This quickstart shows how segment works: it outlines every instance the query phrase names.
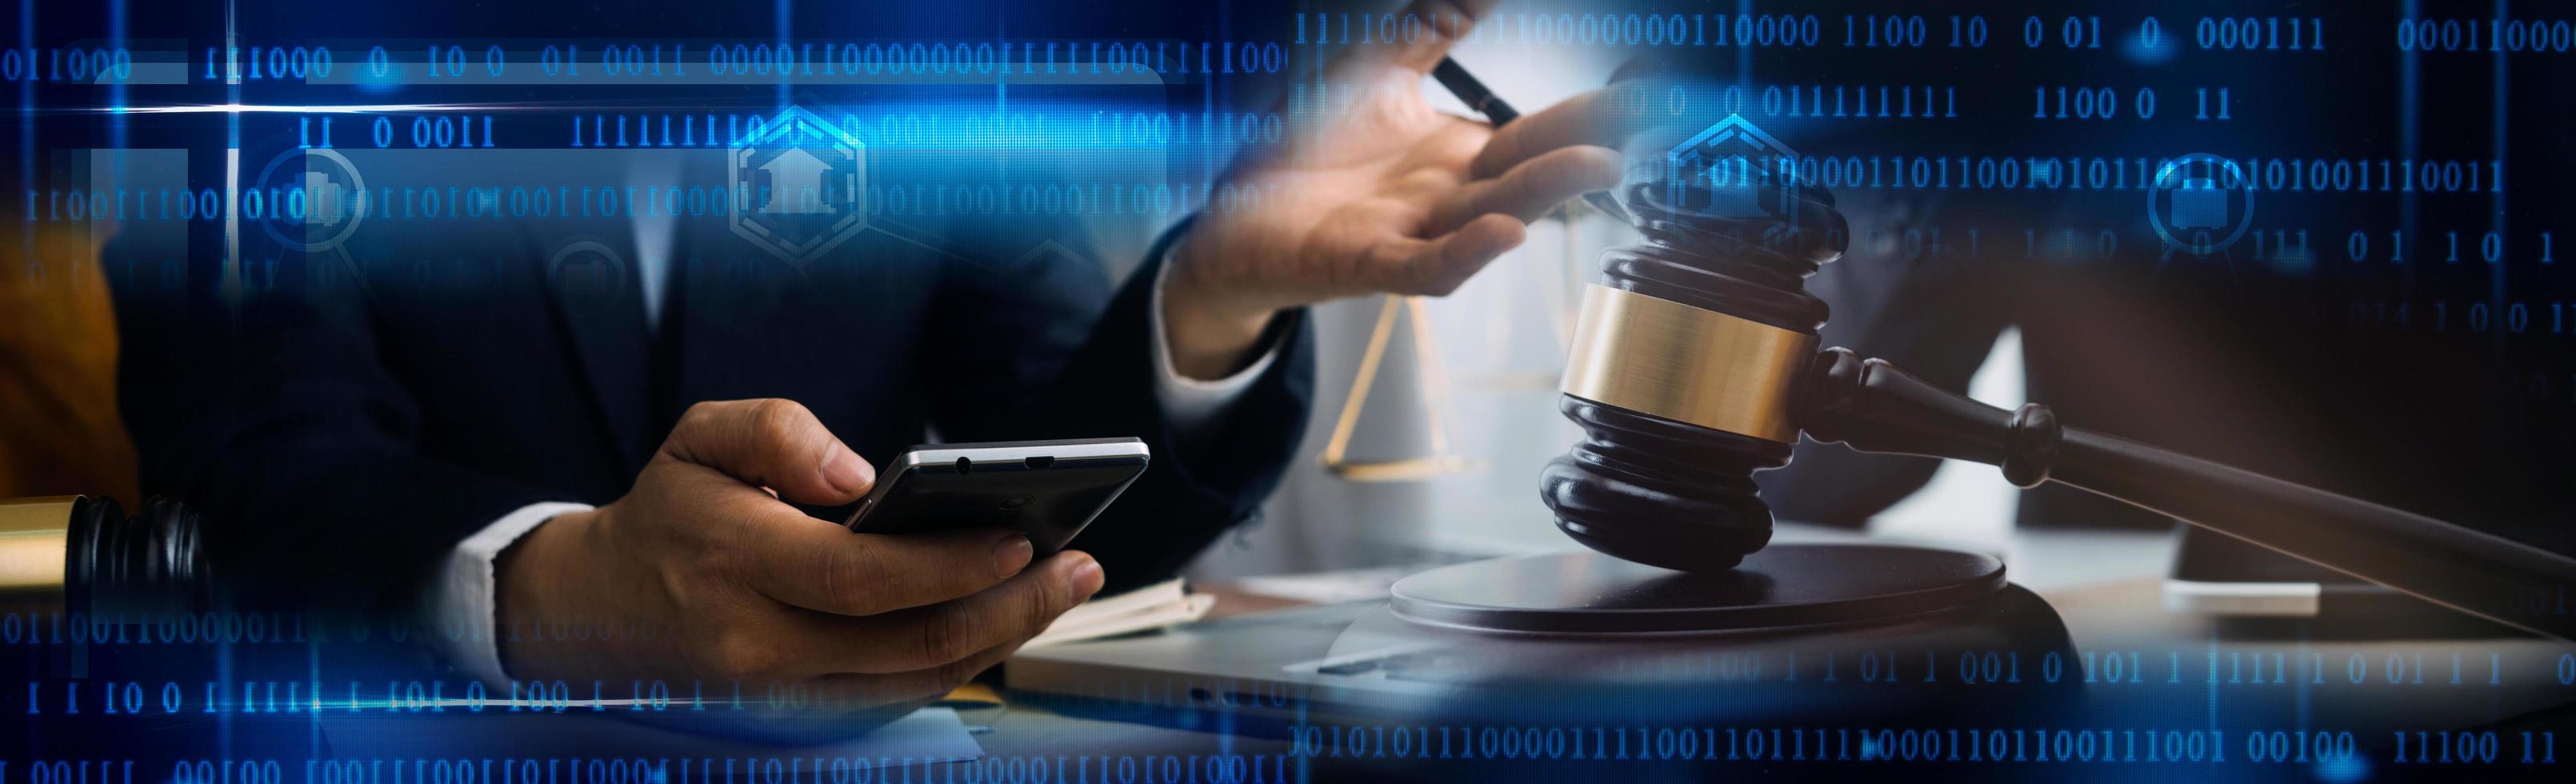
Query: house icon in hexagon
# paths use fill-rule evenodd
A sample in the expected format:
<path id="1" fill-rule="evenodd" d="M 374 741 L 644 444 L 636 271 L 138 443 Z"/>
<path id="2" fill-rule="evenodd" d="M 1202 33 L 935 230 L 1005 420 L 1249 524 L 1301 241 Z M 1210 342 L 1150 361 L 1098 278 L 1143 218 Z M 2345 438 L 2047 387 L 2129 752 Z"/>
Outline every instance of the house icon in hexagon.
<path id="1" fill-rule="evenodd" d="M 790 148 L 757 168 L 770 175 L 770 186 L 762 212 L 771 215 L 827 214 L 835 212 L 825 180 L 831 169 L 829 165 L 803 148 Z"/>
<path id="2" fill-rule="evenodd" d="M 800 107 L 790 106 L 768 122 L 756 124 L 751 136 L 735 143 L 728 153 L 727 206 L 732 232 L 798 267 L 817 259 L 865 228 L 868 216 L 866 187 L 868 164 L 866 145 L 848 129 L 836 125 Z"/>
<path id="3" fill-rule="evenodd" d="M 1798 153 L 1741 116 L 1731 114 L 1666 152 L 1667 202 L 1678 208 L 1718 217 L 1794 219 L 1798 196 Z"/>

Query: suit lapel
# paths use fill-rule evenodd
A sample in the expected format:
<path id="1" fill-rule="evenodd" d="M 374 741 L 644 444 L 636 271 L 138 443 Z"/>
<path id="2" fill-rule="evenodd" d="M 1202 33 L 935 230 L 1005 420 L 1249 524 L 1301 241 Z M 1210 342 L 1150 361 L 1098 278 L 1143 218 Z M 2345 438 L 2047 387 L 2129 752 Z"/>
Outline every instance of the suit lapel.
<path id="1" fill-rule="evenodd" d="M 674 289 L 686 288 L 679 298 L 686 310 L 680 320 L 678 391 L 680 406 L 694 401 L 786 394 L 761 382 L 778 378 L 781 365 L 797 355 L 784 345 L 806 333 L 797 323 L 801 310 L 786 303 L 786 294 L 802 280 L 796 269 L 734 237 L 721 218 L 684 221 L 678 233 L 682 259 L 674 273 Z"/>
<path id="2" fill-rule="evenodd" d="M 545 284 L 581 364 L 595 409 L 614 453 L 620 458 L 621 475 L 632 476 L 640 470 L 652 444 L 644 433 L 649 405 L 648 368 L 649 336 L 643 307 L 639 265 L 633 255 L 633 244 L 628 236 L 605 239 L 585 235 L 562 238 L 542 247 Z"/>

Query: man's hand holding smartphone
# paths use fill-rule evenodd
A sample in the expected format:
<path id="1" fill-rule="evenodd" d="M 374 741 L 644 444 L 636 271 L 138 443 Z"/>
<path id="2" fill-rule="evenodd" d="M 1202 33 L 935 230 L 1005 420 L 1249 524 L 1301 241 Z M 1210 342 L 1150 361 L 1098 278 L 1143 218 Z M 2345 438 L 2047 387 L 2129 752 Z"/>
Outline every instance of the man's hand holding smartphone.
<path id="1" fill-rule="evenodd" d="M 806 408 L 790 400 L 701 402 L 686 413 L 625 496 L 604 507 L 551 519 L 504 552 L 497 566 L 498 631 L 504 667 L 515 680 L 691 678 L 710 683 L 788 683 L 841 708 L 888 706 L 932 700 L 1007 657 L 1061 614 L 1099 591 L 1105 577 L 1088 554 L 1068 550 L 1032 564 L 1032 545 L 1019 532 L 990 529 L 891 536 L 856 533 L 782 503 L 846 504 L 866 495 L 877 477 L 870 465 L 831 435 Z M 638 635 L 559 640 L 543 630 L 556 621 L 637 629 Z"/>

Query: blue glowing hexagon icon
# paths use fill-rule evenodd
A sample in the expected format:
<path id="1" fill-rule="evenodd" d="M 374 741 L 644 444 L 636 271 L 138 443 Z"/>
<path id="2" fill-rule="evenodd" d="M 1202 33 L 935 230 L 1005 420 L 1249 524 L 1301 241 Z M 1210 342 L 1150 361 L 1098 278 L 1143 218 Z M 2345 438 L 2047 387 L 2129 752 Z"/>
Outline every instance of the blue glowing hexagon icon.
<path id="1" fill-rule="evenodd" d="M 1713 216 L 1733 218 L 1771 218 L 1794 223 L 1799 198 L 1798 153 L 1741 116 L 1731 114 L 1666 152 L 1667 202 L 1674 207 Z"/>
<path id="2" fill-rule="evenodd" d="M 729 150 L 729 215 L 731 231 L 800 268 L 867 227 L 867 150 L 853 134 L 799 107 L 790 106 Z"/>

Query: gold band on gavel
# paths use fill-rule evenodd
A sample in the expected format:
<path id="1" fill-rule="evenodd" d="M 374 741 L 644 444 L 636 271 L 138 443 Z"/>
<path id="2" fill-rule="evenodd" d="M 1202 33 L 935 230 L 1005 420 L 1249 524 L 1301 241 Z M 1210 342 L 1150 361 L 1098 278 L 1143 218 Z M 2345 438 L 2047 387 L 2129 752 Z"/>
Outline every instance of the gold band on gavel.
<path id="1" fill-rule="evenodd" d="M 1796 380 L 1815 355 L 1817 337 L 1714 311 L 1592 283 L 1586 292 L 1560 392 L 1627 410 L 1709 428 L 1784 443 L 1794 443 L 1800 432 L 1789 416 L 1789 400 Z"/>
<path id="2" fill-rule="evenodd" d="M 0 499 L 0 595 L 31 591 L 59 590 L 64 582 L 72 512 L 79 498 L 74 496 Z"/>

